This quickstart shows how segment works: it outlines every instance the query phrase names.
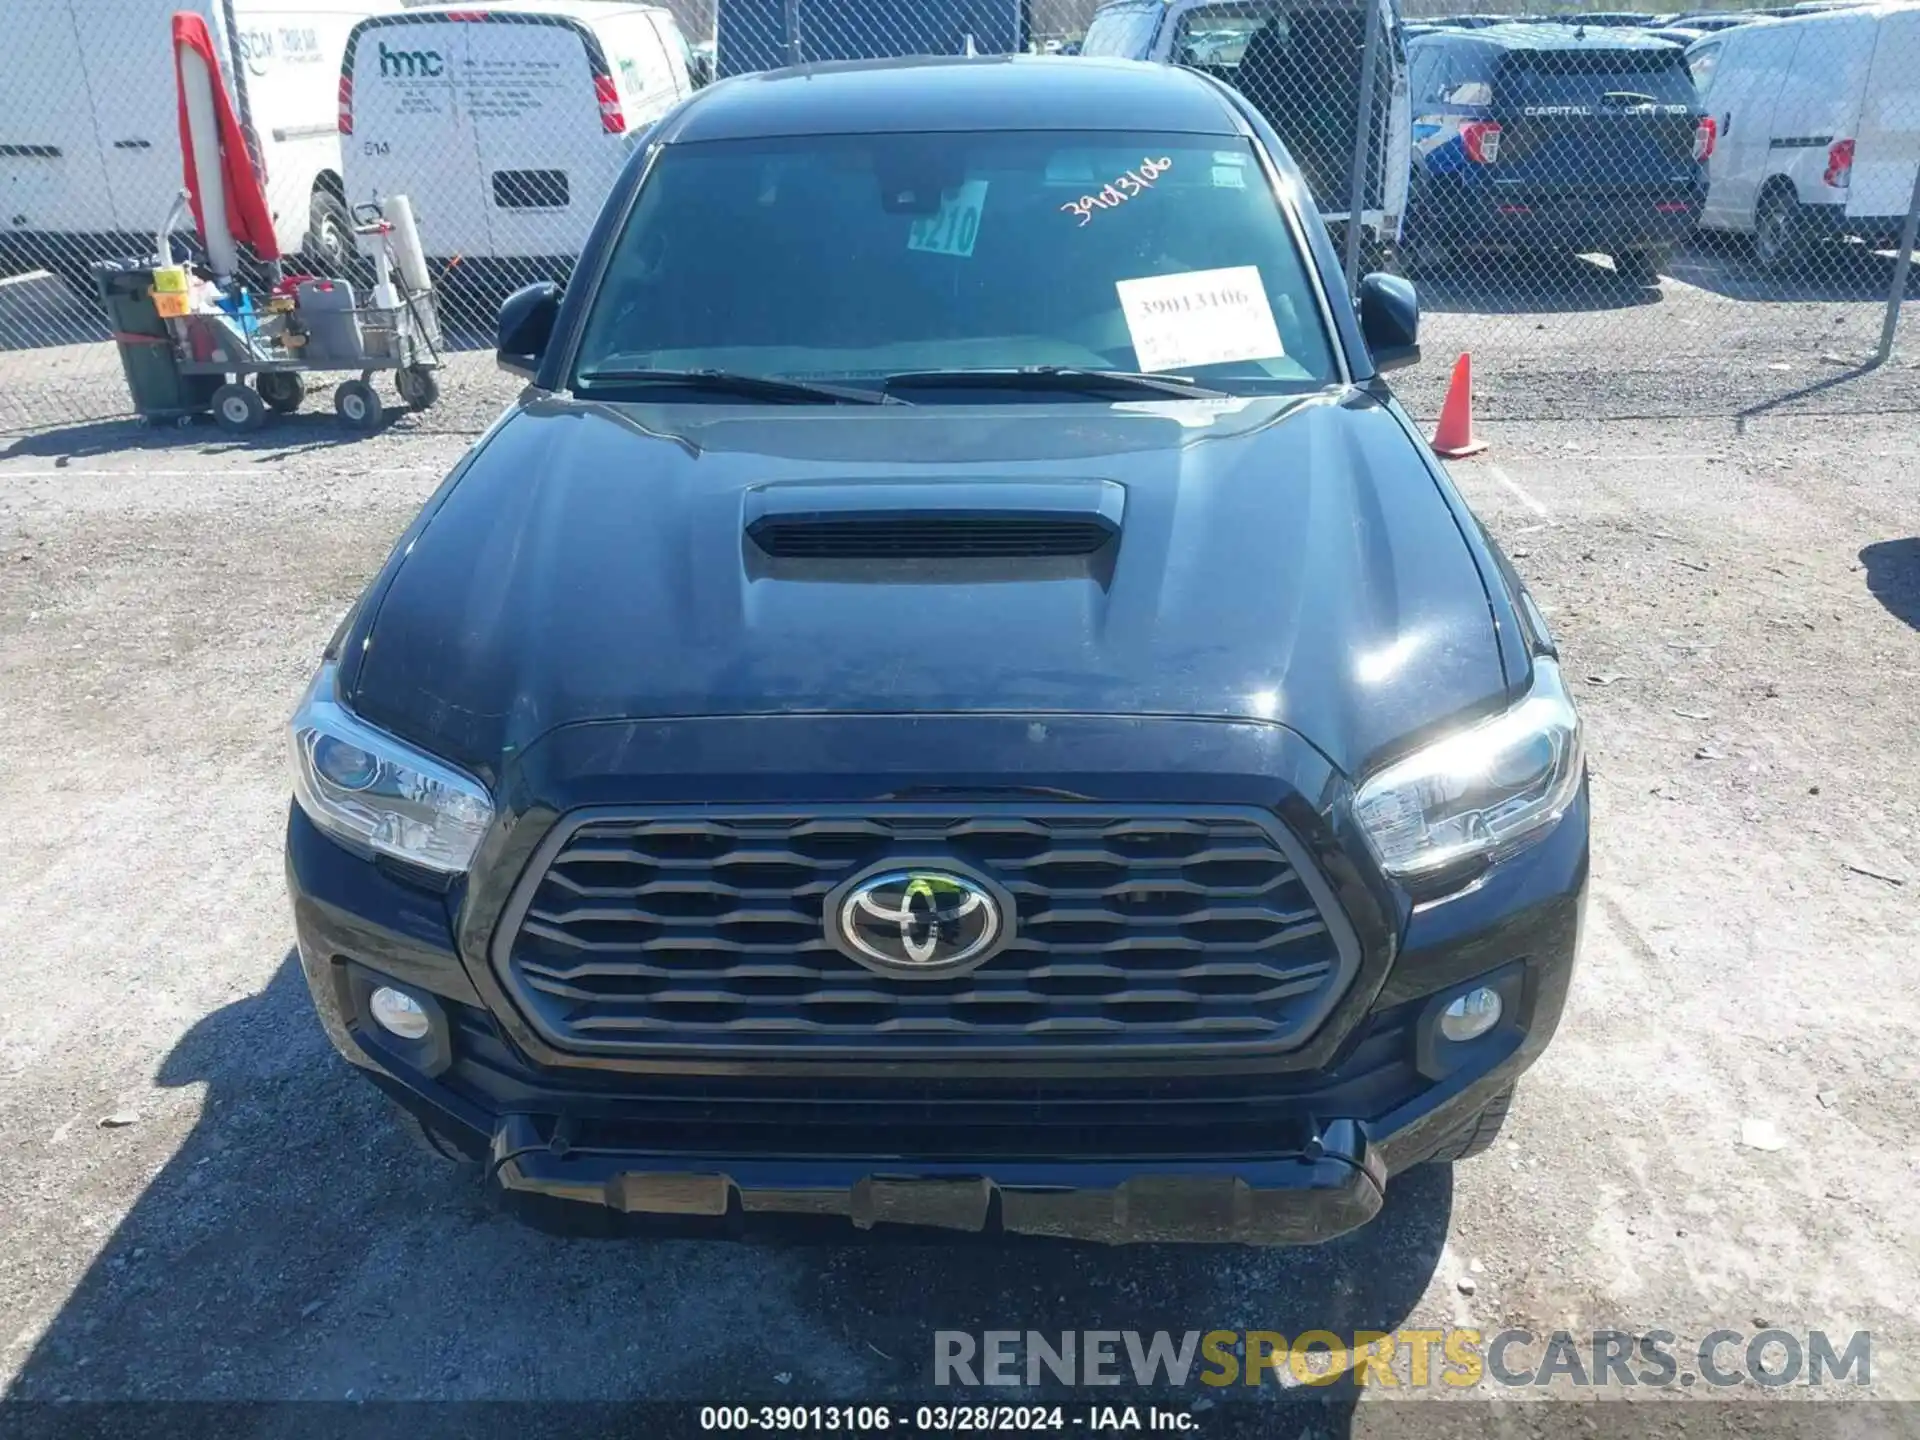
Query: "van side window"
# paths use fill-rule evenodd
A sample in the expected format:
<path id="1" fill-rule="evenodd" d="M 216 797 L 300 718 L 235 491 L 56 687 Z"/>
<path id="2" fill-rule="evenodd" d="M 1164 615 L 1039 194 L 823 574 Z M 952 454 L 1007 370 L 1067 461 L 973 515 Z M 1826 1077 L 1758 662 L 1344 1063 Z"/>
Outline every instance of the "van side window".
<path id="1" fill-rule="evenodd" d="M 1442 81 L 1442 104 L 1461 107 L 1483 107 L 1492 104 L 1492 88 L 1487 78 L 1484 54 L 1476 47 L 1458 47 L 1446 74 Z"/>
<path id="2" fill-rule="evenodd" d="M 1081 54 L 1089 57 L 1148 58 L 1161 18 L 1161 7 L 1157 4 L 1143 5 L 1120 5 L 1104 7 L 1095 14 L 1082 41 Z"/>
<path id="3" fill-rule="evenodd" d="M 1703 98 L 1709 90 L 1712 75 L 1724 43 L 1717 41 L 1697 46 L 1687 52 L 1686 62 L 1697 90 Z"/>
<path id="4" fill-rule="evenodd" d="M 1212 70 L 1231 83 L 1254 35 L 1271 24 L 1284 36 L 1287 28 L 1284 16 L 1248 12 L 1245 6 L 1236 4 L 1211 7 L 1198 7 L 1185 13 L 1180 19 L 1174 43 L 1174 62 L 1188 67 Z"/>

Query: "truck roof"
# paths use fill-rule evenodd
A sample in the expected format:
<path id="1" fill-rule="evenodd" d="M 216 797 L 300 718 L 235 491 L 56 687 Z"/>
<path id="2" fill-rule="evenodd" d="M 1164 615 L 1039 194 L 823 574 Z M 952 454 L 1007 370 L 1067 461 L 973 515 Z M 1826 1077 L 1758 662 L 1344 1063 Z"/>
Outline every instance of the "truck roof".
<path id="1" fill-rule="evenodd" d="M 1626 27 L 1598 26 L 1584 29 L 1574 24 L 1559 22 L 1504 24 L 1468 30 L 1437 30 L 1418 36 L 1409 44 L 1460 43 L 1488 44 L 1511 50 L 1574 51 L 1617 50 L 1653 51 L 1676 48 L 1672 41 Z"/>
<path id="2" fill-rule="evenodd" d="M 1174 67 L 1129 60 L 1021 55 L 870 60 L 824 63 L 736 76 L 701 90 L 669 123 L 668 142 L 802 135 L 962 130 L 1121 130 L 1230 135 L 1247 135 L 1248 127 L 1224 91 L 1197 74 Z"/>

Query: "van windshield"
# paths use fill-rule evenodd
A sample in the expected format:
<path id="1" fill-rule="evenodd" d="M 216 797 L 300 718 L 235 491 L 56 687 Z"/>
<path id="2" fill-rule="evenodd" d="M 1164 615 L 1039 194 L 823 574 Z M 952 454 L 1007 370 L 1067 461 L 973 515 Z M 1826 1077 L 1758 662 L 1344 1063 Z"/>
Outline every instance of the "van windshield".
<path id="1" fill-rule="evenodd" d="M 669 145 L 658 155 L 615 246 L 583 331 L 573 382 L 582 393 L 636 379 L 633 372 L 710 370 L 792 381 L 880 382 L 907 373 L 1065 368 L 1189 374 L 1212 389 L 1254 394 L 1320 387 L 1338 373 L 1310 267 L 1249 143 L 1232 137 L 1104 132 L 986 132 L 788 137 Z"/>
<path id="2" fill-rule="evenodd" d="M 1656 50 L 1519 51 L 1508 55 L 1500 64 L 1495 88 L 1501 104 L 1520 107 L 1580 107 L 1597 109 L 1635 105 L 1692 106 L 1698 96 L 1682 51 L 1672 47 Z"/>

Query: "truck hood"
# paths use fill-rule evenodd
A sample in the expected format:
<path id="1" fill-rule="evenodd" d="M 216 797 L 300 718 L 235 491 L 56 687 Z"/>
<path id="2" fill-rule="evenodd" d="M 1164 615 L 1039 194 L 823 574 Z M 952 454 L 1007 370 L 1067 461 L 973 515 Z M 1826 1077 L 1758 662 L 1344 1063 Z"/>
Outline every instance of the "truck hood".
<path id="1" fill-rule="evenodd" d="M 554 727 L 587 720 L 800 713 L 1072 713 L 1253 719 L 1288 725 L 1350 775 L 1406 735 L 1492 700 L 1507 688 L 1485 582 L 1441 488 L 1395 414 L 1361 391 L 1284 398 L 875 407 L 620 405 L 540 398 L 493 430 L 390 563 L 355 626 L 346 698 L 367 720 L 486 775 Z M 773 558 L 747 534 L 757 517 L 845 507 L 882 515 L 935 505 L 946 486 L 1012 515 L 1067 506 L 1119 530 L 1095 556 L 939 559 Z"/>

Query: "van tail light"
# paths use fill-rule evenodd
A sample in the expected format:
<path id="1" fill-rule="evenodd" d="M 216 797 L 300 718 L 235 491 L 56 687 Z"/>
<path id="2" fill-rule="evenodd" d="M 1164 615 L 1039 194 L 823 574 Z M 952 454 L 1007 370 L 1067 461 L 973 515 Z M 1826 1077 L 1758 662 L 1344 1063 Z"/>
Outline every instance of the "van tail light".
<path id="1" fill-rule="evenodd" d="M 338 87 L 338 130 L 340 134 L 349 136 L 353 134 L 353 82 L 351 74 L 343 71 L 340 77 Z"/>
<path id="2" fill-rule="evenodd" d="M 1703 116 L 1698 121 L 1695 128 L 1693 154 L 1696 161 L 1704 162 L 1710 159 L 1716 147 L 1718 132 L 1717 122 L 1710 116 Z"/>
<path id="3" fill-rule="evenodd" d="M 614 79 L 609 73 L 594 76 L 594 89 L 600 112 L 603 131 L 610 134 L 620 134 L 626 131 L 626 122 Z"/>
<path id="4" fill-rule="evenodd" d="M 1855 152 L 1855 141 L 1850 138 L 1836 141 L 1829 147 L 1827 163 L 1823 179 L 1827 186 L 1833 188 L 1844 188 L 1849 187 Z"/>
<path id="5" fill-rule="evenodd" d="M 1464 148 L 1470 160 L 1477 164 L 1490 165 L 1497 162 L 1502 132 L 1499 122 L 1485 121 L 1473 121 L 1463 126 L 1461 132 Z"/>

